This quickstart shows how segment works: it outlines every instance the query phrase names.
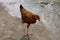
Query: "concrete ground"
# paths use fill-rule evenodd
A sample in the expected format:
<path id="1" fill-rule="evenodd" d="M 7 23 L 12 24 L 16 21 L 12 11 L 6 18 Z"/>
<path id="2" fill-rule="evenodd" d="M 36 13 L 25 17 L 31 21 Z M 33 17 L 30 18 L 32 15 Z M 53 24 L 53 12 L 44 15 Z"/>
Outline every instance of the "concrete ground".
<path id="1" fill-rule="evenodd" d="M 25 35 L 24 36 L 23 27 L 26 31 L 26 25 L 21 23 L 21 19 L 17 17 L 14 17 L 10 15 L 9 14 L 7 9 L 4 8 L 6 8 L 1 2 L 0 5 L 0 40 L 52 40 L 52 39 L 49 33 L 50 33 L 50 32 L 43 23 L 44 22 L 39 21 L 41 22 L 34 24 L 30 25 L 30 26 L 29 30 L 34 34 L 30 37 L 29 37 Z"/>

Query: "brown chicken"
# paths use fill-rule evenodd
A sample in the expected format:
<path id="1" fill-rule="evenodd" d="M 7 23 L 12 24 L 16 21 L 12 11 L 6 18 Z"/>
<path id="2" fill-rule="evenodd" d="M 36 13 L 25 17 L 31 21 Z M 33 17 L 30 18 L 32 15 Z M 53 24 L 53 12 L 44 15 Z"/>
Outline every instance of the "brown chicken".
<path id="1" fill-rule="evenodd" d="M 21 4 L 20 6 L 20 10 L 22 19 L 22 23 L 27 23 L 28 24 L 27 27 L 27 35 L 29 35 L 29 33 L 28 29 L 31 23 L 32 24 L 36 23 L 36 20 L 40 21 L 40 17 L 38 15 L 31 13 L 33 12 L 27 11 Z"/>

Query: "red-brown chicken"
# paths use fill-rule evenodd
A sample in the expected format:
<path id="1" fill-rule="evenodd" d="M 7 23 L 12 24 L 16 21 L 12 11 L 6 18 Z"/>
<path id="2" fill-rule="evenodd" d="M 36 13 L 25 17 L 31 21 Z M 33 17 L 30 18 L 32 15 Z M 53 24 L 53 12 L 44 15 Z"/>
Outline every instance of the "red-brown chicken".
<path id="1" fill-rule="evenodd" d="M 22 19 L 22 23 L 27 23 L 28 24 L 27 27 L 27 35 L 29 35 L 29 33 L 28 29 L 31 23 L 32 24 L 36 23 L 36 20 L 39 20 L 40 22 L 40 17 L 38 15 L 31 13 L 33 12 L 27 11 L 21 4 L 20 6 L 20 10 Z"/>

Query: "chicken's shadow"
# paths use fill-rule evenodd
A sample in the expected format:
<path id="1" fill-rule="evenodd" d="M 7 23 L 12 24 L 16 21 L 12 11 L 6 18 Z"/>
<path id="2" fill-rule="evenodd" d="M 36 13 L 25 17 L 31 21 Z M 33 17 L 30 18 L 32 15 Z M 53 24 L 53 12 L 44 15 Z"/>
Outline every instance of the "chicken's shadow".
<path id="1" fill-rule="evenodd" d="M 29 36 L 27 35 L 23 35 L 21 39 L 22 40 L 31 40 Z"/>

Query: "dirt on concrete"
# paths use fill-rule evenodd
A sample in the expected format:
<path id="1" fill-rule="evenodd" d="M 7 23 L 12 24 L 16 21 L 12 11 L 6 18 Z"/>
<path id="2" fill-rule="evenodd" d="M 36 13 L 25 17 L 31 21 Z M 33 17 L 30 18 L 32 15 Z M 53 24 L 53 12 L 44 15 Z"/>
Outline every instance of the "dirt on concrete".
<path id="1" fill-rule="evenodd" d="M 6 9 L 6 6 L 1 3 L 0 4 L 0 40 L 52 40 L 52 39 L 49 35 L 49 31 L 46 27 L 45 29 L 45 25 L 41 22 L 40 22 L 37 24 L 32 24 L 29 29 L 30 29 L 30 31 L 34 34 L 30 37 L 26 36 L 25 34 L 24 36 L 23 28 L 26 29 L 26 25 L 25 25 L 21 23 L 21 19 L 20 18 L 11 16 L 8 12 L 8 9 Z M 23 25 L 24 25 L 24 26 L 23 27 Z"/>

